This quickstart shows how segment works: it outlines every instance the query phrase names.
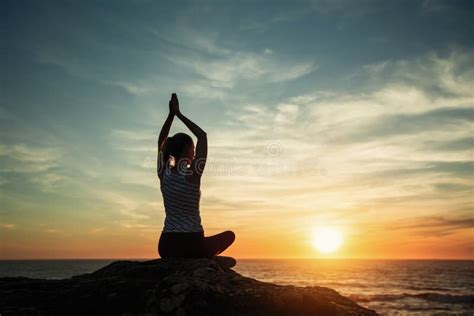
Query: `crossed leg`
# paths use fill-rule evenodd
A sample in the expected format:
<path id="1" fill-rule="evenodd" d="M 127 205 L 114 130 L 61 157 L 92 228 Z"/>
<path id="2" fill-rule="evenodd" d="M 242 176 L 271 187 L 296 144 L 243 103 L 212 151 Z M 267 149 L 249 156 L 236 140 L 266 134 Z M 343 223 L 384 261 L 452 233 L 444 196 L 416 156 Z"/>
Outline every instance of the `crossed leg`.
<path id="1" fill-rule="evenodd" d="M 211 236 L 205 237 L 204 242 L 207 254 L 209 258 L 216 256 L 221 253 L 226 249 L 234 242 L 235 238 L 235 234 L 231 231 L 224 231 L 224 232 Z"/>

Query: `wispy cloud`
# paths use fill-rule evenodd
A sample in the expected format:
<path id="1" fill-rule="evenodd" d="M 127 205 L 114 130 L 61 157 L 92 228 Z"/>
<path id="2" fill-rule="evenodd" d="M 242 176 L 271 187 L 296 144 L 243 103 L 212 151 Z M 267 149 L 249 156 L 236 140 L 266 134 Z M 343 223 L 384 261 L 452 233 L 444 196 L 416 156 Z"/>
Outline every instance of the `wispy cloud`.
<path id="1" fill-rule="evenodd" d="M 58 183 L 59 185 L 60 181 L 66 179 L 66 177 L 56 173 L 52 172 L 48 173 L 35 176 L 32 177 L 30 181 L 39 185 L 42 190 L 49 192 L 53 191 L 58 188 Z"/>
<path id="2" fill-rule="evenodd" d="M 49 233 L 53 233 L 53 234 L 62 232 L 56 229 L 48 229 L 43 232 Z"/>
<path id="3" fill-rule="evenodd" d="M 15 224 L 9 223 L 2 223 L 1 225 L 0 223 L 0 227 L 4 229 L 13 229 L 17 226 Z"/>
<path id="4" fill-rule="evenodd" d="M 452 234 L 462 230 L 471 230 L 474 225 L 474 217 L 462 217 L 454 215 L 450 216 L 429 216 L 416 219 L 416 223 L 413 219 L 408 219 L 403 222 L 400 222 L 395 225 L 391 225 L 392 229 L 403 230 L 411 230 L 413 234 L 424 235 L 437 235 L 435 236 Z"/>
<path id="5" fill-rule="evenodd" d="M 23 144 L 7 145 L 1 144 L 0 151 L 1 156 L 8 156 L 16 160 L 27 162 L 36 163 L 41 163 L 48 162 L 56 160 L 60 157 L 60 153 L 58 149 L 49 149 L 34 147 Z"/>
<path id="6" fill-rule="evenodd" d="M 1 169 L 2 172 L 15 172 L 19 173 L 30 172 L 39 172 L 46 171 L 58 165 L 58 162 L 62 155 L 62 152 L 56 148 L 45 148 L 23 144 L 0 144 L 0 157 L 3 161 Z"/>
<path id="7" fill-rule="evenodd" d="M 316 63 L 312 61 L 295 63 L 290 61 L 278 60 L 274 54 L 271 55 L 263 53 L 259 54 L 250 52 L 236 52 L 231 55 L 221 58 L 204 59 L 193 56 L 170 56 L 169 59 L 178 65 L 191 69 L 197 74 L 209 80 L 211 84 L 214 88 L 232 88 L 237 84 L 243 81 L 249 80 L 253 81 L 278 82 L 292 80 L 308 74 L 317 69 Z"/>
<path id="8" fill-rule="evenodd" d="M 106 229 L 103 227 L 97 227 L 92 229 L 88 232 L 91 234 L 94 234 L 99 233 L 104 231 Z"/>
<path id="9" fill-rule="evenodd" d="M 467 186 L 472 185 L 472 153 L 469 142 L 472 123 L 472 101 L 470 93 L 440 77 L 454 77 L 448 72 L 436 70 L 447 62 L 430 54 L 423 60 L 417 59 L 396 64 L 403 68 L 405 77 L 399 77 L 397 69 L 387 84 L 368 93 L 339 95 L 335 92 L 318 92 L 292 97 L 275 105 L 250 103 L 229 113 L 229 130 L 210 135 L 211 143 L 218 148 L 222 158 L 232 156 L 236 160 L 228 160 L 229 164 L 246 163 L 250 154 L 261 163 L 265 161 L 265 145 L 272 140 L 277 140 L 280 147 L 277 158 L 302 163 L 312 160 L 327 172 L 324 176 L 308 173 L 299 175 L 294 179 L 286 176 L 285 190 L 277 191 L 278 172 L 274 176 L 253 174 L 258 181 L 235 186 L 227 192 L 225 183 L 235 183 L 238 171 L 219 177 L 212 175 L 207 190 L 215 191 L 230 200 L 235 196 L 245 196 L 250 191 L 262 198 L 263 205 L 272 205 L 278 191 L 278 204 L 301 214 L 317 214 L 320 209 L 336 211 L 353 209 L 383 197 L 378 203 L 379 207 L 394 198 L 411 203 L 418 197 L 432 193 L 436 183 L 451 179 Z M 454 94 L 433 94 L 426 87 L 426 82 L 415 85 L 407 78 L 420 77 L 425 67 L 436 69 L 429 74 L 438 74 L 430 79 Z M 446 151 L 441 145 L 426 147 L 434 141 L 432 135 L 436 135 L 437 142 L 454 146 L 465 153 Z M 448 58 L 452 70 L 460 68 L 457 62 L 463 63 L 466 57 L 457 60 L 452 53 Z M 468 203 L 469 196 L 466 191 L 463 196 L 458 196 L 454 203 L 460 207 Z M 225 144 L 233 144 L 226 155 Z M 345 196 L 344 203 L 340 201 L 339 196 Z M 432 195 L 429 203 L 435 203 Z M 467 84 L 458 80 L 460 86 Z M 458 74 L 466 78 L 466 74 Z M 397 182 L 385 181 L 391 179 Z M 407 209 L 401 212 L 411 212 Z"/>

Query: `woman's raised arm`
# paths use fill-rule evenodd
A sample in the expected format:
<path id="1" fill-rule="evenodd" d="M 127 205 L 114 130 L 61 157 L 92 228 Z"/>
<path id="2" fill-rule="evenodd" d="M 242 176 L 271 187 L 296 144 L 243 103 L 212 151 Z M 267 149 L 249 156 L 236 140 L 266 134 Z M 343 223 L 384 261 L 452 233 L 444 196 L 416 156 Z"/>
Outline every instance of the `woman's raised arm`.
<path id="1" fill-rule="evenodd" d="M 197 138 L 198 140 L 202 138 L 206 138 L 207 136 L 206 132 L 203 130 L 196 124 L 186 117 L 179 111 L 178 110 L 177 116 L 191 131 Z"/>
<path id="2" fill-rule="evenodd" d="M 158 140 L 158 145 L 157 168 L 157 175 L 160 177 L 162 170 L 164 166 L 163 153 L 162 154 L 163 145 L 167 138 L 175 115 L 179 111 L 176 94 L 174 92 L 169 103 L 169 112 L 168 116 L 165 121 L 160 132 Z"/>
<path id="3" fill-rule="evenodd" d="M 188 177 L 187 175 L 188 180 L 192 182 L 199 182 L 205 166 L 206 162 L 208 149 L 207 140 L 207 135 L 205 131 L 201 129 L 198 125 L 193 122 L 181 113 L 178 106 L 178 110 L 176 115 L 191 131 L 197 138 L 197 142 L 196 146 L 195 157 L 191 163 L 191 167 L 190 168 L 192 172 Z"/>
<path id="4" fill-rule="evenodd" d="M 161 151 L 162 148 L 164 143 L 168 136 L 173 120 L 175 115 L 170 113 L 169 113 L 162 127 L 161 131 L 159 135 L 158 142 L 158 151 Z"/>

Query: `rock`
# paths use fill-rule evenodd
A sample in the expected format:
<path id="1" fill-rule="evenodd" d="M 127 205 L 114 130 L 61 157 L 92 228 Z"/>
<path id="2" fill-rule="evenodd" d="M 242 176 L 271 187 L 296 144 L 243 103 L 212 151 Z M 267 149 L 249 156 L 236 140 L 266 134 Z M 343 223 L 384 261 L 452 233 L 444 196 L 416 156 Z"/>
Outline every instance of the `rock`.
<path id="1" fill-rule="evenodd" d="M 362 307 L 331 289 L 317 286 L 307 287 L 285 286 L 263 282 L 243 276 L 230 269 L 221 267 L 216 260 L 202 259 L 177 259 L 158 259 L 147 261 L 116 261 L 92 273 L 75 276 L 69 279 L 57 280 L 34 279 L 22 277 L 12 277 L 0 278 L 0 312 L 2 316 L 11 315 L 165 315 L 245 315 L 249 314 L 270 315 L 378 315 L 373 311 Z"/>

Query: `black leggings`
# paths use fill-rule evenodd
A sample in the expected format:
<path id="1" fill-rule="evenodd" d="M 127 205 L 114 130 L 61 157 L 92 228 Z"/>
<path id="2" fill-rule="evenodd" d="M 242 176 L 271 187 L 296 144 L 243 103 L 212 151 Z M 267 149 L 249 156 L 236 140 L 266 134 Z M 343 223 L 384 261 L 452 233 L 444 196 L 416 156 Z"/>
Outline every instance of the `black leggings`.
<path id="1" fill-rule="evenodd" d="M 196 258 L 211 258 L 221 253 L 233 243 L 235 239 L 235 234 L 231 231 L 227 231 L 205 238 L 203 232 L 177 233 L 173 232 L 162 232 L 158 244 L 158 251 L 161 257 L 162 258 L 173 257 Z"/>

